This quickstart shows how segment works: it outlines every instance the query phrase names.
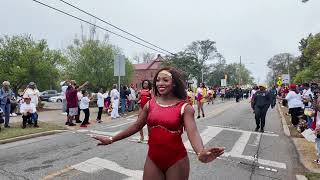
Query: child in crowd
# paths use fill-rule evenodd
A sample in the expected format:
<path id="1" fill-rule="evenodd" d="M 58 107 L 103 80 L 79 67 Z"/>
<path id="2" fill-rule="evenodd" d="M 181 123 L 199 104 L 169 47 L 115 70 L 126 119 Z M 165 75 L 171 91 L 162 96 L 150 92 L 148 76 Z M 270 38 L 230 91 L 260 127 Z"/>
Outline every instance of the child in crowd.
<path id="1" fill-rule="evenodd" d="M 90 99 L 91 101 L 92 97 L 89 98 L 88 92 L 85 90 L 80 91 L 82 92 L 82 97 L 80 101 L 80 109 L 84 112 L 85 116 L 83 121 L 81 125 L 79 126 L 85 128 L 86 128 L 89 123 L 90 125 L 89 120 L 90 114 L 89 107 Z"/>
<path id="2" fill-rule="evenodd" d="M 111 104 L 111 99 L 110 95 L 108 91 L 106 91 L 104 95 L 104 97 L 106 97 L 104 100 L 104 106 L 108 115 L 110 116 L 111 114 L 112 109 Z"/>
<path id="3" fill-rule="evenodd" d="M 24 102 L 22 105 L 21 103 L 20 112 L 22 115 L 22 120 L 23 118 L 22 127 L 23 129 L 26 128 L 26 125 L 28 121 L 33 121 L 31 122 L 35 125 L 33 126 L 39 128 L 38 123 L 38 114 L 36 112 L 36 106 L 32 103 L 31 102 L 31 98 L 28 96 L 24 98 Z"/>

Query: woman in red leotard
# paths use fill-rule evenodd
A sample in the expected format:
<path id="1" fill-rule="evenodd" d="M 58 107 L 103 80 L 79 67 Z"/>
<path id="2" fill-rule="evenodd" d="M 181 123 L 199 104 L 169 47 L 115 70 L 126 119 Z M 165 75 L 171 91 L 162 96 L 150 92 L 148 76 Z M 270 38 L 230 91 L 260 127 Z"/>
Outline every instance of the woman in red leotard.
<path id="1" fill-rule="evenodd" d="M 181 137 L 184 129 L 187 132 L 188 138 L 194 150 L 198 156 L 200 162 L 207 163 L 212 161 L 224 153 L 224 148 L 220 148 L 216 147 L 212 148 L 204 148 L 199 132 L 198 132 L 194 117 L 194 110 L 190 104 L 189 106 L 186 102 L 187 95 L 185 89 L 185 84 L 180 73 L 176 70 L 172 68 L 162 68 L 156 75 L 153 82 L 154 90 L 154 96 L 144 107 L 137 121 L 125 130 L 112 137 L 96 136 L 92 137 L 100 141 L 99 145 L 107 145 L 123 139 L 136 133 L 140 130 L 147 124 L 149 136 L 148 145 L 149 143 L 149 149 L 144 168 L 143 180 L 188 180 L 190 168 L 188 156 Z"/>
<path id="2" fill-rule="evenodd" d="M 144 107 L 147 103 L 150 99 L 151 101 L 151 93 L 152 85 L 150 81 L 148 80 L 143 80 L 142 83 L 142 88 L 139 92 L 138 99 L 139 104 L 140 102 L 139 114 L 141 113 Z M 143 128 L 142 130 L 141 128 L 140 133 L 140 142 L 143 142 L 144 140 Z"/>

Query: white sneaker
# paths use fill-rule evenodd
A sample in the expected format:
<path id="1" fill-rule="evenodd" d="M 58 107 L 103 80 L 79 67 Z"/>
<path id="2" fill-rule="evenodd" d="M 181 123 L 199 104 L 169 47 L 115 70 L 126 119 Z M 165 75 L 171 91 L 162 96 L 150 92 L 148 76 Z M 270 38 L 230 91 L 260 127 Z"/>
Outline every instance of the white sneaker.
<path id="1" fill-rule="evenodd" d="M 12 117 L 13 117 L 11 113 L 9 116 Z"/>
<path id="2" fill-rule="evenodd" d="M 64 113 L 60 113 L 63 115 L 67 115 L 67 112 L 62 112 Z"/>
<path id="3" fill-rule="evenodd" d="M 12 113 L 12 117 L 16 117 L 18 115 L 16 113 Z"/>

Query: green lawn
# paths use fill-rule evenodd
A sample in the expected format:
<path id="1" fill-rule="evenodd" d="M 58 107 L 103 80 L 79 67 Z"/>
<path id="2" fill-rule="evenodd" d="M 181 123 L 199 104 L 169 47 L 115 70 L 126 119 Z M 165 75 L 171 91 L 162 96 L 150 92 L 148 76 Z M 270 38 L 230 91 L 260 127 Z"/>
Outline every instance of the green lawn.
<path id="1" fill-rule="evenodd" d="M 320 178 L 320 173 L 307 173 L 305 174 L 308 180 L 319 180 Z"/>
<path id="2" fill-rule="evenodd" d="M 0 133 L 0 140 L 3 140 L 16 137 L 32 134 L 49 131 L 56 130 L 64 130 L 65 128 L 51 123 L 41 122 L 39 122 L 39 124 L 40 128 L 35 128 L 32 126 L 28 126 L 24 129 L 21 128 L 21 123 L 12 123 L 10 124 L 11 128 L 5 128 L 2 126 Z"/>

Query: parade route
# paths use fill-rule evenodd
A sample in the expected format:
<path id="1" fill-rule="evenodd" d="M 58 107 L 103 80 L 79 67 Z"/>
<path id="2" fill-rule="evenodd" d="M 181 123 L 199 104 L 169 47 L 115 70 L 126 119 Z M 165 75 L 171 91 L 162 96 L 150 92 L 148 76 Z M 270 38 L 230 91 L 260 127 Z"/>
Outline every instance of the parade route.
<path id="1" fill-rule="evenodd" d="M 82 180 L 93 179 L 97 180 L 101 179 L 141 179 L 147 151 L 147 143 L 137 143 L 139 136 L 138 134 L 109 146 L 96 146 L 97 142 L 90 137 L 91 134 L 97 134 L 111 136 L 127 127 L 136 120 L 137 115 L 132 115 L 125 118 L 119 119 L 106 124 L 97 124 L 86 129 L 77 129 L 51 136 L 33 139 L 0 146 L 0 179 L 53 179 L 58 180 L 67 179 Z M 268 111 L 266 123 L 266 133 L 254 132 L 255 124 L 254 118 L 248 102 L 245 100 L 238 103 L 231 101 L 204 106 L 207 113 L 206 118 L 197 119 L 197 125 L 205 146 L 221 146 L 226 148 L 225 154 L 210 164 L 203 164 L 199 162 L 194 154 L 185 132 L 183 136 L 184 143 L 189 153 L 191 169 L 190 179 L 238 179 L 242 180 L 253 179 L 295 179 L 294 171 L 302 166 L 298 162 L 298 156 L 291 141 L 284 135 L 279 116 L 277 111 L 273 109 Z M 145 135 L 147 131 L 145 126 Z"/>

